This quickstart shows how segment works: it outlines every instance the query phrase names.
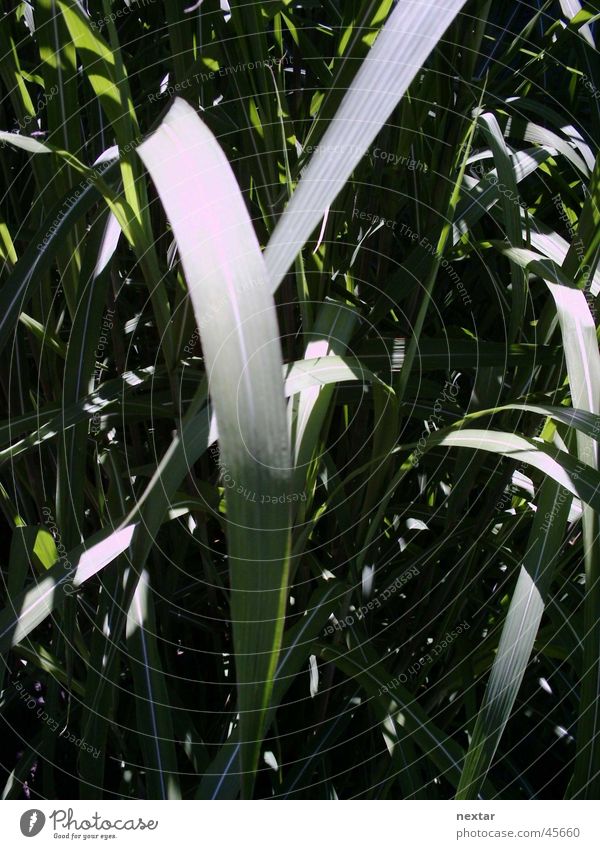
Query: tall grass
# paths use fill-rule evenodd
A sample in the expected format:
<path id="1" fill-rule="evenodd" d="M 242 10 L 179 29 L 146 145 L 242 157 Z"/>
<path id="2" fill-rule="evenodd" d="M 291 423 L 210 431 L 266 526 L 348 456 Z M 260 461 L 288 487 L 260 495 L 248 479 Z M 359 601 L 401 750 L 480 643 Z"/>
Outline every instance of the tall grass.
<path id="1" fill-rule="evenodd" d="M 600 789 L 598 592 L 600 365 L 596 314 L 600 225 L 597 150 L 600 109 L 593 4 L 549 2 L 532 7 L 444 0 L 432 4 L 366 0 L 303 4 L 276 0 L 222 8 L 217 0 L 115 4 L 41 0 L 17 3 L 0 20 L 2 96 L 0 155 L 5 182 L 0 220 L 1 501 L 5 533 L 0 620 L 3 798 L 597 798 Z"/>

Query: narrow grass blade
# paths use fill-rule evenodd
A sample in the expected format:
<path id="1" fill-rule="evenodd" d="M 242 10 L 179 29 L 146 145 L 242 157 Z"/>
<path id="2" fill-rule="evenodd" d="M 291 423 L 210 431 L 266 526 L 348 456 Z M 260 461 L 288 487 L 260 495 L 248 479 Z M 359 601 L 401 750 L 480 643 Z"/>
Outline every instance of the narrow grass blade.
<path id="1" fill-rule="evenodd" d="M 354 169 L 404 94 L 418 71 L 464 4 L 464 0 L 435 0 L 434 4 L 413 3 L 400 0 L 382 29 L 360 68 L 294 193 L 268 244 L 265 256 L 271 289 L 275 291 L 297 255 L 345 184 Z"/>
<path id="2" fill-rule="evenodd" d="M 521 208 L 515 200 L 518 196 L 517 182 L 511 157 L 502 132 L 495 116 L 491 113 L 484 113 L 479 119 L 492 151 L 500 185 L 504 188 L 500 195 L 500 203 L 502 207 L 506 236 L 511 244 L 516 247 L 520 247 L 522 243 Z M 525 308 L 526 302 L 526 282 L 525 271 L 516 263 L 511 263 L 512 293 L 512 304 L 509 336 L 510 342 L 516 338 Z"/>
<path id="3" fill-rule="evenodd" d="M 141 741 L 141 747 L 147 771 L 147 787 L 148 799 L 181 799 L 181 794 L 177 773 L 177 763 L 166 679 L 158 650 L 155 616 L 149 575 L 145 570 L 140 577 L 128 615 L 126 636 L 129 655 L 131 659 L 136 697 L 137 728 Z"/>
<path id="4" fill-rule="evenodd" d="M 573 798 L 597 799 L 600 792 L 600 774 L 597 767 L 600 761 L 600 621 L 598 614 L 600 607 L 600 554 L 599 545 L 600 523 L 598 510 L 586 503 L 583 508 L 583 525 L 586 589 L 584 606 L 583 661 L 580 704 L 577 731 L 577 751 L 573 780 L 568 793 Z M 600 413 L 600 357 L 595 325 L 584 294 L 581 290 L 547 283 L 556 305 L 561 331 L 573 406 L 596 415 Z M 598 440 L 578 430 L 577 435 L 577 448 L 579 461 L 598 470 Z"/>
<path id="5" fill-rule="evenodd" d="M 475 799 L 480 796 L 485 779 L 514 705 L 531 653 L 540 624 L 556 563 L 560 553 L 571 501 L 571 497 L 549 478 L 542 484 L 527 550 L 506 618 L 496 655 L 464 764 L 456 799 Z"/>
<path id="6" fill-rule="evenodd" d="M 560 484 L 571 493 L 577 496 L 594 508 L 600 511 L 600 476 L 596 470 L 580 462 L 569 453 L 545 446 L 541 443 L 510 433 L 494 431 L 464 429 L 453 433 L 441 432 L 430 436 L 426 451 L 435 446 L 467 448 L 492 452 L 534 467 Z"/>
<path id="7" fill-rule="evenodd" d="M 90 230 L 79 282 L 79 301 L 69 339 L 65 367 L 62 399 L 64 408 L 68 409 L 79 402 L 93 388 L 96 352 L 103 332 L 102 325 L 111 261 L 122 231 L 114 216 L 105 213 L 98 219 Z M 68 430 L 62 421 L 61 426 L 62 437 L 59 442 L 57 485 L 57 518 L 65 546 L 71 548 L 83 541 L 83 525 L 84 487 L 86 476 L 86 453 L 88 438 L 88 425 L 85 421 Z"/>

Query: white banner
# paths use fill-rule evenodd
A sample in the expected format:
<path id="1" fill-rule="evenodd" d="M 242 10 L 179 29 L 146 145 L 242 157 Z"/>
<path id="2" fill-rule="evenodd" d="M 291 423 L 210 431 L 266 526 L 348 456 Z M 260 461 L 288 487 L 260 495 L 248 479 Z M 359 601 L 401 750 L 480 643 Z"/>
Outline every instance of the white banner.
<path id="1" fill-rule="evenodd" d="M 265 802 L 243 802 L 71 801 L 49 802 L 37 800 L 29 803 L 8 801 L 0 806 L 0 823 L 3 845 L 14 847 L 28 844 L 38 847 L 71 843 L 128 846 L 176 846 L 211 847 L 258 846 L 263 849 L 314 849 L 345 844 L 369 849 L 380 839 L 383 845 L 440 849 L 454 845 L 458 847 L 554 847 L 580 849 L 599 849 L 598 802 L 530 801 L 464 803 L 460 802 L 392 801 L 377 802 L 351 801 L 332 802 L 288 801 L 271 804 L 265 812 Z"/>

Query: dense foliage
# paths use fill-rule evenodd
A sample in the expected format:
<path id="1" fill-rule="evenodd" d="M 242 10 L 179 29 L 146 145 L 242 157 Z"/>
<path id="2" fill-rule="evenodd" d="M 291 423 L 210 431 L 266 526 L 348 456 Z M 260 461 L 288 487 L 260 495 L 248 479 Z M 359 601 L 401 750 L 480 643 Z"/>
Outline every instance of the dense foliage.
<path id="1" fill-rule="evenodd" d="M 6 0 L 0 18 L 0 162 L 2 170 L 0 330 L 1 683 L 2 782 L 5 798 L 599 798 L 600 554 L 598 546 L 600 369 L 595 314 L 598 290 L 600 86 L 595 40 L 596 9 L 590 2 L 423 2 L 356 0 L 250 2 Z"/>

